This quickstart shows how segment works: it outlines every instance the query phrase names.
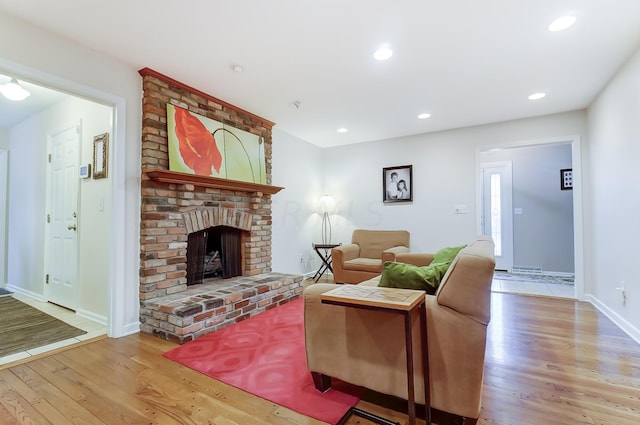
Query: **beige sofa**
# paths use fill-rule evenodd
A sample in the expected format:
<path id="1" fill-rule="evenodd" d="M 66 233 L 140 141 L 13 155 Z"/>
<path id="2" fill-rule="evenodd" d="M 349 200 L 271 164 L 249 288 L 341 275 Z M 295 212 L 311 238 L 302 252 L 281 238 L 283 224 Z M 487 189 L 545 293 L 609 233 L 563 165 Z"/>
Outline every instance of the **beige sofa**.
<path id="1" fill-rule="evenodd" d="M 409 252 L 409 244 L 410 236 L 409 232 L 402 230 L 371 230 L 355 229 L 352 235 L 352 240 L 350 244 L 342 245 L 332 249 L 332 263 L 334 282 L 339 283 L 359 283 L 381 274 L 382 266 L 386 261 L 395 261 L 396 254 Z"/>
<path id="2" fill-rule="evenodd" d="M 457 254 L 434 295 L 426 295 L 428 346 L 428 359 L 430 375 L 430 395 L 432 408 L 464 418 L 464 424 L 475 424 L 480 411 L 487 326 L 490 319 L 491 286 L 495 264 L 493 243 L 490 238 L 480 237 Z M 334 284 L 312 284 L 304 290 L 307 366 L 314 376 L 316 387 L 323 390 L 332 377 L 383 393 L 407 399 L 406 357 L 402 315 L 322 304 L 319 295 L 338 286 Z M 413 328 L 416 402 L 424 404 L 424 390 L 422 372 L 419 317 L 416 313 L 412 318 Z M 419 265 L 431 263 L 433 254 L 398 254 L 397 261 Z M 377 285 L 379 277 L 361 283 L 361 285 Z"/>

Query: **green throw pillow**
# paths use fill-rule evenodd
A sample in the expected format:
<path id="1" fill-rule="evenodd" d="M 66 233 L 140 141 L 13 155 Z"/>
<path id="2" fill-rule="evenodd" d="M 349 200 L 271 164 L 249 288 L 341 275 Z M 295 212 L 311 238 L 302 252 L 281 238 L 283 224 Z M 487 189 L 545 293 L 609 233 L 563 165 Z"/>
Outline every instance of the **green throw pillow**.
<path id="1" fill-rule="evenodd" d="M 449 247 L 443 248 L 436 252 L 434 255 L 433 263 L 452 263 L 459 251 L 466 247 L 466 244 L 461 246 L 453 247 Z"/>
<path id="2" fill-rule="evenodd" d="M 429 294 L 434 294 L 441 280 L 448 268 L 449 264 L 445 263 L 432 263 L 427 266 L 421 267 L 409 264 L 394 262 L 386 262 L 383 267 L 381 278 L 378 286 L 385 287 L 424 290 Z"/>
<path id="3" fill-rule="evenodd" d="M 425 290 L 429 294 L 434 294 L 446 272 L 460 250 L 466 247 L 466 245 L 455 247 L 449 247 L 439 250 L 434 256 L 432 263 L 422 267 L 409 264 L 393 262 L 386 262 L 383 267 L 382 274 L 378 286 L 385 287 Z"/>

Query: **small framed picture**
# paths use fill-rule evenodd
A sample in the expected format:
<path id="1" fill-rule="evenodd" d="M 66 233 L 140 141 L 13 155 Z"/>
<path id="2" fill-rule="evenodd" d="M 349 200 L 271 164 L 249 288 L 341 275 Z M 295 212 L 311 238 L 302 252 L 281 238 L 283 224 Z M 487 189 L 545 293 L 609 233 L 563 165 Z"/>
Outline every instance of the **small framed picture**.
<path id="1" fill-rule="evenodd" d="M 387 203 L 400 202 L 410 202 L 413 198 L 412 193 L 413 189 L 412 182 L 412 165 L 403 165 L 405 166 L 389 167 L 383 168 L 383 202 Z"/>
<path id="2" fill-rule="evenodd" d="M 93 179 L 107 178 L 108 160 L 108 149 L 109 133 L 104 133 L 93 137 Z"/>
<path id="3" fill-rule="evenodd" d="M 572 190 L 573 186 L 572 171 L 572 169 L 564 169 L 560 170 L 560 176 L 561 190 Z"/>

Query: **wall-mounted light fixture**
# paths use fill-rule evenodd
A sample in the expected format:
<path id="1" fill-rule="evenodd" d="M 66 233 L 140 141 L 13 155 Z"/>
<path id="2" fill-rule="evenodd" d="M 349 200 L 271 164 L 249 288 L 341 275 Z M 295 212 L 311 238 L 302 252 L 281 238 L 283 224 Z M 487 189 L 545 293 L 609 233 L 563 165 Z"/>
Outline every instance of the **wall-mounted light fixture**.
<path id="1" fill-rule="evenodd" d="M 20 85 L 16 78 L 12 78 L 9 82 L 2 85 L 0 85 L 0 93 L 6 98 L 13 101 L 21 101 L 25 99 L 30 96 L 30 92 Z"/>

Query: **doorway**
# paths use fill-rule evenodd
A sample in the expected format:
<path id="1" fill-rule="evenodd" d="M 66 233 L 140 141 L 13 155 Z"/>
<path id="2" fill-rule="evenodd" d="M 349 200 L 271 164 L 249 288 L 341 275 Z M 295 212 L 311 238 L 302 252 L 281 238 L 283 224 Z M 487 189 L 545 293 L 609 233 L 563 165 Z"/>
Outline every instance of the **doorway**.
<path id="1" fill-rule="evenodd" d="M 82 179 L 79 172 L 80 165 L 91 166 L 93 162 L 95 137 L 107 133 L 115 138 L 117 109 L 113 106 L 21 81 L 31 92 L 33 98 L 50 96 L 54 100 L 43 108 L 32 111 L 7 127 L 5 144 L 9 151 L 9 186 L 3 200 L 8 204 L 6 221 L 1 222 L 7 224 L 7 238 L 2 240 L 11 247 L 7 254 L 7 288 L 18 297 L 27 297 L 39 305 L 49 305 L 45 312 L 62 320 L 55 312 L 63 309 L 53 307 L 51 303 L 73 310 L 77 323 L 95 323 L 88 335 L 97 336 L 106 334 L 112 323 L 111 304 L 113 274 L 112 270 L 114 233 L 119 231 L 112 231 L 114 178 L 119 178 L 120 166 L 114 166 L 104 179 L 94 179 L 92 175 Z"/>
<path id="2" fill-rule="evenodd" d="M 485 163 L 503 162 L 516 158 L 513 162 L 512 205 L 506 212 L 512 219 L 513 233 L 512 273 L 550 274 L 560 278 L 572 276 L 574 283 L 572 290 L 578 299 L 582 299 L 585 290 L 582 223 L 581 164 L 580 137 L 576 135 L 567 137 L 480 147 L 477 152 L 477 195 L 478 209 L 477 226 L 478 232 L 495 236 L 487 227 L 484 217 L 489 216 L 489 206 L 484 205 L 484 199 L 490 200 L 490 194 L 485 193 L 487 175 L 495 174 Z M 573 190 L 563 190 L 561 183 L 561 170 L 573 167 Z M 497 255 L 497 269 L 503 269 Z M 501 249 L 506 245 L 498 243 Z M 554 217 L 562 215 L 560 219 Z"/>

